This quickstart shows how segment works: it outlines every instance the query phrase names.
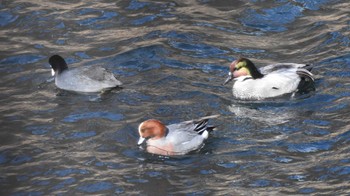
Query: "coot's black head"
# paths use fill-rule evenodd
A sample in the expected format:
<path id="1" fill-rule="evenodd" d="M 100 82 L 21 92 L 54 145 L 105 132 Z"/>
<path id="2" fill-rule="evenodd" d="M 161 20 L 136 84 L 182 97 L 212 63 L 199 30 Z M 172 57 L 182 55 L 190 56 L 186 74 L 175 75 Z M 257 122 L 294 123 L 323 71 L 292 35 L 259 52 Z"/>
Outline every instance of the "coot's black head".
<path id="1" fill-rule="evenodd" d="M 49 58 L 49 64 L 51 65 L 52 69 L 52 73 L 53 75 L 62 73 L 64 70 L 68 69 L 67 63 L 65 61 L 61 56 L 57 55 L 54 55 Z"/>

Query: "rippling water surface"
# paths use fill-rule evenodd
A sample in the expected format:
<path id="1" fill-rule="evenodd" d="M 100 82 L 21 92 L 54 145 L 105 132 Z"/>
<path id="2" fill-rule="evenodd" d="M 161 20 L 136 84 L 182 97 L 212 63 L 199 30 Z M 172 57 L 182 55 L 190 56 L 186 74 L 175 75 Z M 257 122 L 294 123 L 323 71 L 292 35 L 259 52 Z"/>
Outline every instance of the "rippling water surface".
<path id="1" fill-rule="evenodd" d="M 2 0 L 0 4 L 0 33 L 1 39 L 0 68 L 1 112 L 0 151 L 0 195 L 73 195 L 77 194 L 174 195 L 264 195 L 307 194 L 350 195 L 350 78 L 350 23 L 349 12 L 350 4 L 348 0 L 266 0 L 232 1 L 219 0 L 159 1 L 124 0 L 120 1 L 104 0 L 86 1 L 76 0 L 46 1 Z M 311 63 L 315 65 L 313 71 L 317 77 L 315 93 L 299 98 L 285 98 L 256 102 L 245 102 L 234 100 L 232 96 L 231 85 L 222 86 L 230 62 L 240 56 L 248 57 L 260 66 L 270 63 L 282 62 Z M 200 117 L 209 113 L 222 115 L 217 119 L 212 120 L 218 127 L 201 151 L 178 157 L 161 157 L 145 153 L 136 147 L 138 123 L 149 118 L 157 118 L 169 124 Z M 114 72 L 124 84 L 124 88 L 101 95 L 71 93 L 59 91 L 51 80 L 48 59 L 52 54 L 60 54 L 66 58 L 71 67 L 100 65 Z"/>

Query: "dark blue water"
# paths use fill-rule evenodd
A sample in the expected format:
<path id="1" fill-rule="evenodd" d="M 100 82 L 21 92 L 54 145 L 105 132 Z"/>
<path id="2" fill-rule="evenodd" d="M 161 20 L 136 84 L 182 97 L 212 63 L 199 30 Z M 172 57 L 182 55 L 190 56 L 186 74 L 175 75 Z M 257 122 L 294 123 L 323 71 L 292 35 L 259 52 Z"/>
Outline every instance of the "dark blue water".
<path id="1" fill-rule="evenodd" d="M 204 0 L 178 1 L 139 1 L 135 0 L 115 1 L 32 1 L 6 0 L 0 2 L 0 33 L 1 39 L 0 66 L 1 113 L 0 150 L 0 195 L 83 195 L 87 194 L 164 195 L 292 195 L 306 194 L 317 195 L 350 195 L 350 190 L 350 78 L 350 3 L 346 0 L 332 0 L 310 1 L 303 0 L 247 1 Z M 232 99 L 231 85 L 221 86 L 227 75 L 229 62 L 240 56 L 246 56 L 260 66 L 271 63 L 283 62 L 310 63 L 315 65 L 313 72 L 316 76 L 316 91 L 306 96 L 295 98 L 284 97 L 279 99 L 255 102 L 245 102 Z M 221 118 L 210 121 L 218 127 L 201 151 L 178 157 L 161 157 L 145 153 L 136 146 L 138 124 L 147 118 L 156 118 L 167 123 L 172 123 L 196 118 L 209 114 L 221 114 Z M 59 91 L 51 80 L 48 59 L 52 54 L 60 54 L 66 58 L 71 67 L 100 65 L 114 72 L 124 84 L 124 88 L 100 95 L 90 94 L 86 95 Z"/>

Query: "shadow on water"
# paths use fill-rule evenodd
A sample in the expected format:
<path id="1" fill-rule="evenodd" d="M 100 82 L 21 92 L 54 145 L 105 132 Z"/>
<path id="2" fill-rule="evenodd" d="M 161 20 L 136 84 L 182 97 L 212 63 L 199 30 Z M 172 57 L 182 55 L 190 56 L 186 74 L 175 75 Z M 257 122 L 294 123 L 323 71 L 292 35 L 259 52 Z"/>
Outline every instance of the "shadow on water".
<path id="1" fill-rule="evenodd" d="M 105 0 L 90 2 L 83 1 L 27 2 L 14 0 L 0 2 L 0 34 L 3 38 L 0 56 L 0 101 L 1 121 L 0 142 L 0 195 L 104 194 L 149 195 L 257 195 L 310 194 L 349 195 L 349 144 L 350 140 L 349 95 L 350 74 L 349 37 L 349 1 L 230 1 L 194 0 L 183 2 L 146 1 L 130 0 L 116 2 Z M 281 62 L 311 63 L 315 66 L 312 72 L 317 76 L 315 92 L 294 98 L 286 97 L 255 102 L 233 100 L 231 85 L 221 86 L 227 74 L 229 63 L 240 56 L 251 58 L 259 67 L 266 64 Z M 138 138 L 137 127 L 145 119 L 156 118 L 167 124 L 198 118 L 209 113 L 222 115 L 210 122 L 219 128 L 212 133 L 202 149 L 184 156 L 168 157 L 149 154 L 138 148 L 136 144 Z M 123 88 L 102 94 L 79 94 L 57 90 L 50 75 L 50 67 L 47 61 L 52 54 L 61 54 L 72 67 L 85 66 L 102 66 L 113 72 L 123 82 Z"/>

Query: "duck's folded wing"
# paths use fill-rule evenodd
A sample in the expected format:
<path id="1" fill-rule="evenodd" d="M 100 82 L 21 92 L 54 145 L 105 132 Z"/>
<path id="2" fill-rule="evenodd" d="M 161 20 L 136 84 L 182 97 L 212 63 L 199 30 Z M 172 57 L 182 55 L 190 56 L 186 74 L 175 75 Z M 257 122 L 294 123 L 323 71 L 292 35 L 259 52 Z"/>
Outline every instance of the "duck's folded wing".
<path id="1" fill-rule="evenodd" d="M 176 124 L 169 125 L 168 127 L 174 130 L 181 130 L 179 129 L 186 131 L 193 132 L 198 134 L 202 134 L 203 132 L 204 131 L 209 128 L 210 129 L 212 130 L 215 127 L 211 126 L 208 127 L 208 120 L 210 119 L 219 117 L 219 115 L 210 115 L 212 116 L 208 116 L 202 117 L 198 119 L 186 121 Z M 208 131 L 210 131 L 209 129 Z"/>
<path id="2" fill-rule="evenodd" d="M 307 67 L 311 67 L 311 66 L 306 64 L 288 63 L 277 63 L 279 64 L 274 64 L 268 65 L 259 69 L 260 72 L 265 75 L 276 71 L 280 71 L 294 69 L 296 70 L 302 68 L 307 69 Z"/>

